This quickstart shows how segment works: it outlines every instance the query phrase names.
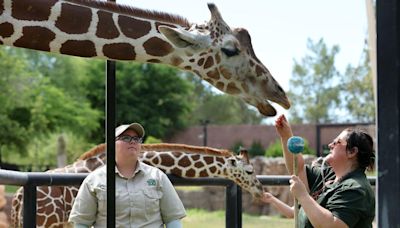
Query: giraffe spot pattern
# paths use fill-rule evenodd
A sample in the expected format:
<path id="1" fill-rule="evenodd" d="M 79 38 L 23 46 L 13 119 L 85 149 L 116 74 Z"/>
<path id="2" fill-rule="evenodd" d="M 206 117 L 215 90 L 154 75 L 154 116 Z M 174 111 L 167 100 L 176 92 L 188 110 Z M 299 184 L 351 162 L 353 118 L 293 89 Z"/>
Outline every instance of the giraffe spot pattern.
<path id="1" fill-rule="evenodd" d="M 200 168 L 204 166 L 203 162 L 201 161 L 197 161 L 199 162 L 195 162 L 194 165 L 195 168 Z"/>
<path id="2" fill-rule="evenodd" d="M 12 4 L 12 9 L 11 16 L 14 18 L 18 20 L 22 20 L 39 21 L 47 20 L 50 15 L 51 11 L 50 12 L 51 9 L 57 1 L 58 0 L 41 1 L 41 4 L 36 4 L 37 0 L 21 0 L 17 1 L 13 1 Z"/>
<path id="3" fill-rule="evenodd" d="M 178 161 L 178 165 L 182 167 L 189 167 L 191 164 L 191 162 L 188 157 L 183 157 Z"/>
<path id="4" fill-rule="evenodd" d="M 217 53 L 215 57 L 216 57 L 216 62 L 218 65 L 221 61 L 221 58 L 219 53 Z"/>
<path id="5" fill-rule="evenodd" d="M 171 61 L 172 65 L 177 66 L 179 66 L 183 61 L 183 59 L 179 57 L 173 56 Z"/>
<path id="6" fill-rule="evenodd" d="M 182 170 L 178 168 L 173 168 L 171 171 L 171 173 L 177 175 L 178 176 L 182 176 Z"/>
<path id="7" fill-rule="evenodd" d="M 158 157 L 155 157 L 153 161 L 154 163 L 154 164 L 158 165 L 160 161 Z"/>
<path id="8" fill-rule="evenodd" d="M 157 37 L 153 37 L 144 42 L 143 46 L 147 54 L 155 56 L 165 56 L 172 52 L 173 51 L 173 47 L 167 42 Z"/>
<path id="9" fill-rule="evenodd" d="M 171 156 L 167 154 L 162 154 L 159 156 L 163 158 L 161 158 L 162 162 L 162 165 L 170 165 L 175 163 L 174 159 Z"/>
<path id="10" fill-rule="evenodd" d="M 186 176 L 189 177 L 194 177 L 196 173 L 194 169 L 190 169 L 186 171 Z"/>
<path id="11" fill-rule="evenodd" d="M 56 215 L 54 214 L 50 216 L 49 216 L 47 220 L 47 224 L 55 224 L 58 220 Z"/>
<path id="12" fill-rule="evenodd" d="M 224 90 L 224 83 L 220 82 L 217 82 L 216 85 L 217 88 L 222 91 Z"/>
<path id="13" fill-rule="evenodd" d="M 60 53 L 70 55 L 85 57 L 92 57 L 96 56 L 96 52 L 94 43 L 92 41 L 86 40 L 81 41 L 73 40 L 69 40 L 62 44 L 61 48 L 60 49 Z"/>
<path id="14" fill-rule="evenodd" d="M 9 37 L 14 33 L 14 28 L 12 24 L 7 22 L 0 24 L 0 36 L 4 38 Z"/>
<path id="15" fill-rule="evenodd" d="M 220 78 L 220 76 L 217 68 L 215 68 L 215 69 L 207 73 L 207 76 L 213 79 L 219 80 Z"/>
<path id="16" fill-rule="evenodd" d="M 200 66 L 203 66 L 205 58 L 204 60 L 204 58 L 200 58 L 197 63 L 199 67 Z"/>
<path id="17" fill-rule="evenodd" d="M 209 56 L 206 61 L 204 65 L 205 70 L 206 69 L 210 67 L 214 64 L 214 61 L 212 56 Z"/>
<path id="18" fill-rule="evenodd" d="M 211 173 L 215 173 L 217 169 L 215 166 L 210 167 L 209 169 Z"/>
<path id="19" fill-rule="evenodd" d="M 226 91 L 231 94 L 237 94 L 241 92 L 242 91 L 238 88 L 237 87 L 235 83 L 232 82 L 227 85 L 227 89 Z"/>
<path id="20" fill-rule="evenodd" d="M 103 50 L 104 55 L 112 59 L 125 60 L 134 60 L 136 56 L 136 53 L 133 46 L 128 43 L 114 43 L 112 44 L 108 44 L 104 45 Z"/>
<path id="21" fill-rule="evenodd" d="M 15 41 L 14 46 L 21 47 L 38 50 L 46 51 L 50 51 L 49 43 L 55 38 L 55 34 L 50 30 L 49 29 L 37 26 L 30 26 L 28 27 L 24 27 L 22 31 L 22 37 Z"/>
<path id="22" fill-rule="evenodd" d="M 265 72 L 263 68 L 258 65 L 256 67 L 256 74 L 258 77 L 263 75 Z"/>
<path id="23" fill-rule="evenodd" d="M 131 17 L 120 15 L 118 18 L 118 23 L 122 33 L 126 36 L 130 38 L 136 39 L 148 34 L 151 29 L 151 25 L 150 22 L 145 21 L 136 19 Z"/>
<path id="24" fill-rule="evenodd" d="M 207 177 L 208 175 L 208 174 L 207 170 L 203 170 L 199 173 L 200 177 Z"/>
<path id="25" fill-rule="evenodd" d="M 102 11 L 98 11 L 98 16 L 99 20 L 97 26 L 96 36 L 100 37 L 98 38 L 111 39 L 116 38 L 119 36 L 119 32 L 112 18 L 112 13 Z"/>
<path id="26" fill-rule="evenodd" d="M 220 67 L 220 71 L 224 78 L 229 80 L 230 78 L 231 80 L 232 74 L 230 72 L 230 71 L 223 67 Z"/>
<path id="27" fill-rule="evenodd" d="M 148 60 L 147 61 L 147 62 L 152 63 L 161 63 L 161 60 L 157 59 L 150 59 Z"/>
<path id="28" fill-rule="evenodd" d="M 63 3 L 61 7 L 61 12 L 60 16 L 56 20 L 55 26 L 62 31 L 69 34 L 80 34 L 87 33 L 89 29 L 90 24 L 92 17 L 92 12 L 89 8 L 81 6 L 77 6 L 65 3 Z"/>
<path id="29" fill-rule="evenodd" d="M 208 164 L 212 164 L 214 162 L 214 158 L 210 156 L 204 156 L 204 158 L 203 158 L 207 165 Z"/>
<path id="30" fill-rule="evenodd" d="M 1 16 L 4 10 L 4 0 L 0 0 L 0 14 Z"/>
<path id="31" fill-rule="evenodd" d="M 200 155 L 196 154 L 197 155 L 192 155 L 191 157 L 193 161 L 196 161 L 200 159 Z"/>

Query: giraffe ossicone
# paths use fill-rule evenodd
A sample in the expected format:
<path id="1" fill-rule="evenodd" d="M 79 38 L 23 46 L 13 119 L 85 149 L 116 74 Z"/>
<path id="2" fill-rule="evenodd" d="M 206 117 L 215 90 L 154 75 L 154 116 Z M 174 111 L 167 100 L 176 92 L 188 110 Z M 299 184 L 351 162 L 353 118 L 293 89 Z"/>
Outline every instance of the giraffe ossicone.
<path id="1" fill-rule="evenodd" d="M 225 23 L 215 4 L 208 4 L 211 14 L 211 20 L 204 24 L 189 23 L 186 19 L 165 13 L 151 12 L 117 4 L 112 2 L 80 0 L 0 0 L 0 44 L 68 55 L 85 57 L 167 64 L 185 70 L 193 72 L 221 91 L 240 97 L 249 104 L 255 107 L 265 116 L 276 116 L 276 110 L 268 101 L 274 102 L 286 109 L 290 108 L 290 103 L 284 91 L 265 66 L 259 61 L 253 50 L 250 36 L 246 29 L 240 28 L 231 28 Z"/>
<path id="2" fill-rule="evenodd" d="M 247 191 L 251 193 L 254 198 L 258 199 L 262 197 L 263 190 L 262 185 L 256 177 L 253 167 L 249 161 L 246 151 L 241 151 L 241 155 L 236 155 L 227 150 L 216 149 L 208 147 L 191 146 L 180 144 L 143 144 L 140 156 L 140 160 L 148 164 L 156 167 L 168 174 L 173 174 L 182 177 L 189 178 L 212 177 L 218 177 L 230 179 Z M 39 186 L 37 189 L 37 222 L 36 227 L 60 227 L 66 225 L 72 208 L 72 205 L 78 191 L 79 186 Z M 106 161 L 106 149 L 105 144 L 100 144 L 82 155 L 76 162 L 63 168 L 59 168 L 47 172 L 58 173 L 88 173 L 104 165 Z M 11 221 L 12 227 L 22 227 L 23 215 L 23 190 L 21 187 L 13 197 L 12 206 Z"/>

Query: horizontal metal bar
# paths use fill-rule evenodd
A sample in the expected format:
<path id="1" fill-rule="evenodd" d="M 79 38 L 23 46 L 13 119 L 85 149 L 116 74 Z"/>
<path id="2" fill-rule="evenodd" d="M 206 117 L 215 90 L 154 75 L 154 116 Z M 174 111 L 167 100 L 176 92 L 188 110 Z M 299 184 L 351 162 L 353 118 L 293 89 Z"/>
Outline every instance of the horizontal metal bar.
<path id="1" fill-rule="evenodd" d="M 39 186 L 66 185 L 80 185 L 83 180 L 89 173 L 57 173 L 35 172 L 20 172 L 16 171 L 4 170 L 0 169 L 0 184 L 9 185 L 13 185 L 22 186 L 27 184 Z M 184 178 L 178 177 L 174 175 L 167 175 L 173 184 L 179 186 L 212 186 L 225 186 L 229 185 L 233 183 L 231 180 L 223 178 Z M 263 185 L 289 185 L 290 175 L 258 175 L 256 176 Z M 368 179 L 372 185 L 376 185 L 376 177 L 369 176 Z"/>
<path id="2" fill-rule="evenodd" d="M 28 175 L 24 172 L 15 171 L 0 169 L 0 184 L 9 185 L 14 185 L 21 186 L 25 185 L 28 181 Z"/>

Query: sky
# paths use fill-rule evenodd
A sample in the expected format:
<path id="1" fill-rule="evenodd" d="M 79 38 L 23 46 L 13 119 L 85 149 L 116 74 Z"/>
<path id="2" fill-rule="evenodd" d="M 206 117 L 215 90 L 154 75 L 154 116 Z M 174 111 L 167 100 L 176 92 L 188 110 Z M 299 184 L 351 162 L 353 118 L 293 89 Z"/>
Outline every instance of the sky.
<path id="1" fill-rule="evenodd" d="M 355 66 L 360 62 L 364 41 L 368 34 L 367 17 L 365 0 L 337 0 L 333 1 L 321 0 L 221 0 L 117 0 L 118 3 L 131 5 L 140 8 L 177 14 L 186 18 L 190 22 L 203 23 L 211 18 L 207 6 L 208 2 L 215 3 L 226 23 L 232 28 L 241 27 L 247 29 L 251 36 L 253 48 L 258 58 L 269 70 L 285 91 L 289 90 L 289 81 L 291 77 L 294 60 L 299 62 L 307 53 L 307 38 L 317 42 L 322 37 L 329 48 L 336 44 L 341 48 L 336 57 L 336 68 L 343 73 L 345 68 L 349 64 Z M 279 111 L 284 111 L 274 104 Z"/>

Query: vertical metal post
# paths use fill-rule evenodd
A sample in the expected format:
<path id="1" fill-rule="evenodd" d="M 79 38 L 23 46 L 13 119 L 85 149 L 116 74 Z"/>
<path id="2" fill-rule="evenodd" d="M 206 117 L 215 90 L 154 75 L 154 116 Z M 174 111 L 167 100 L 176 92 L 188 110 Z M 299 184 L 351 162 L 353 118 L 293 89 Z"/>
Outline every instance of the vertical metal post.
<path id="1" fill-rule="evenodd" d="M 36 226 L 36 185 L 28 184 L 27 183 L 24 187 L 24 191 L 23 202 L 24 205 L 23 210 L 23 227 L 26 228 L 35 228 Z"/>
<path id="2" fill-rule="evenodd" d="M 115 71 L 116 63 L 113 61 L 107 61 L 106 64 L 106 130 L 107 164 L 107 228 L 115 228 L 115 106 L 115 102 L 116 98 L 115 91 L 116 84 L 115 79 Z"/>
<path id="3" fill-rule="evenodd" d="M 400 4 L 398 0 L 380 0 L 376 2 L 377 24 L 377 68 L 378 72 L 377 79 L 377 116 L 378 176 L 377 193 L 378 197 L 376 210 L 377 216 L 377 227 L 399 227 L 400 221 L 400 169 L 399 165 L 400 157 L 400 39 Z"/>
<path id="4" fill-rule="evenodd" d="M 210 121 L 207 119 L 205 120 L 201 120 L 201 123 L 203 127 L 203 146 L 207 146 L 208 133 L 207 132 L 207 125 L 208 125 Z"/>
<path id="5" fill-rule="evenodd" d="M 242 200 L 241 195 L 242 195 L 240 187 L 234 183 L 227 185 L 226 190 L 226 223 L 225 221 L 226 228 L 241 228 L 242 226 Z"/>

